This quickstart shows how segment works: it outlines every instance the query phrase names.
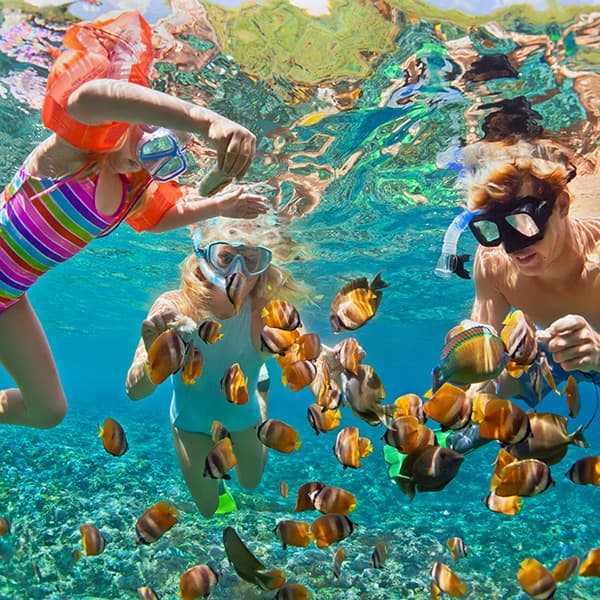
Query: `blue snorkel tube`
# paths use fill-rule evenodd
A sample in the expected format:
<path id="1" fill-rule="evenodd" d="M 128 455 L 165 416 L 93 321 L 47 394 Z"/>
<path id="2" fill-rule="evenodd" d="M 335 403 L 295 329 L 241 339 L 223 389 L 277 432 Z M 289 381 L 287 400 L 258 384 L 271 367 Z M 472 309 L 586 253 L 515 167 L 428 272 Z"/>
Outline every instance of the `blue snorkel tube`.
<path id="1" fill-rule="evenodd" d="M 434 271 L 436 276 L 447 279 L 454 273 L 464 279 L 470 279 L 470 275 L 464 265 L 470 259 L 470 255 L 466 254 L 457 255 L 457 250 L 458 240 L 463 231 L 467 228 L 472 217 L 481 211 L 470 211 L 466 209 L 455 217 L 448 228 L 444 236 L 441 253 Z"/>

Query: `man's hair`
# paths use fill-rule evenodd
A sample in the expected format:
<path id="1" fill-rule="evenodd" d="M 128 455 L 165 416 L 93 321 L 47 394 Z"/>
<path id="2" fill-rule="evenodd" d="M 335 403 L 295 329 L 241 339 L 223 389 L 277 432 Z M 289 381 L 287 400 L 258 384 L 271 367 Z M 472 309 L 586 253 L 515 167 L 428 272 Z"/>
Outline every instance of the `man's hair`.
<path id="1" fill-rule="evenodd" d="M 510 202 L 515 196 L 524 177 L 530 176 L 534 184 L 534 194 L 543 197 L 557 194 L 566 189 L 566 185 L 575 175 L 576 171 L 566 149 L 548 140 L 531 141 L 519 140 L 514 142 L 478 142 L 467 147 L 464 152 L 464 161 L 465 171 L 461 179 L 467 191 L 469 209 L 487 209 L 499 203 Z"/>

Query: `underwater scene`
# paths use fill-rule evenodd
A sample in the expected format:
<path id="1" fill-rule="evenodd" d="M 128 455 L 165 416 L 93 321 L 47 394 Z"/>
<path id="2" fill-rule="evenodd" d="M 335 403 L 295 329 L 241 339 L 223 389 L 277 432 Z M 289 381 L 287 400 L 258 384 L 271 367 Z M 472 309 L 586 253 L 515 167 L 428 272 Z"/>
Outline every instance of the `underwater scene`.
<path id="1" fill-rule="evenodd" d="M 286 268 L 312 288 L 312 303 L 298 308 L 305 328 L 330 347 L 355 337 L 381 383 L 379 401 L 388 406 L 409 393 L 426 400 L 448 331 L 469 316 L 475 290 L 471 279 L 434 274 L 448 225 L 466 205 L 461 184 L 461 147 L 510 127 L 518 131 L 538 127 L 576 153 L 578 175 L 595 177 L 600 168 L 600 6 L 571 2 L 532 3 L 394 0 L 334 0 L 320 4 L 275 0 L 213 3 L 196 0 L 31 0 L 2 0 L 0 16 L 0 183 L 3 189 L 34 146 L 48 135 L 40 115 L 50 65 L 69 25 L 115 10 L 138 9 L 151 25 L 157 51 L 151 86 L 208 107 L 247 127 L 257 138 L 257 155 L 244 179 L 268 199 L 273 222 L 284 229 L 292 251 Z M 315 397 L 307 388 L 292 392 L 275 357 L 267 362 L 271 381 L 268 416 L 293 426 L 301 442 L 290 454 L 270 449 L 262 481 L 254 491 L 241 487 L 234 476 L 226 483 L 237 509 L 207 519 L 199 513 L 182 477 L 173 445 L 169 416 L 171 389 L 168 381 L 141 402 L 130 401 L 124 383 L 149 308 L 160 293 L 179 287 L 179 265 L 192 249 L 189 230 L 138 234 L 124 224 L 39 281 L 27 294 L 48 335 L 69 404 L 65 421 L 50 430 L 4 425 L 0 427 L 0 600 L 104 600 L 181 597 L 180 577 L 195 565 L 207 565 L 219 575 L 210 599 L 403 600 L 458 596 L 480 600 L 550 598 L 549 594 L 527 595 L 517 575 L 526 559 L 534 558 L 550 570 L 570 556 L 583 560 L 600 545 L 600 491 L 596 485 L 578 485 L 565 474 L 578 459 L 600 455 L 598 392 L 592 382 L 578 384 L 581 408 L 573 418 L 563 385 L 543 399 L 538 410 L 565 416 L 566 428 L 561 457 L 549 466 L 555 484 L 504 513 L 486 504 L 499 445 L 493 441 L 467 454 L 447 484 L 409 491 L 398 480 L 398 453 L 383 440 L 387 427 L 346 405 L 341 407 L 338 428 L 317 434 L 306 414 Z M 323 514 L 297 490 L 310 481 L 347 490 L 356 501 L 345 511 L 343 539 L 318 546 L 312 536 L 304 547 L 283 544 L 275 529 L 285 519 L 312 524 Z M 387 287 L 380 289 L 376 315 L 354 331 L 332 332 L 330 304 L 346 283 L 361 277 L 372 283 L 379 272 Z M 260 572 L 283 572 L 286 581 L 306 587 L 281 591 L 273 581 L 241 576 L 224 547 L 224 536 L 252 554 Z M 136 543 L 136 527 L 145 511 L 161 501 L 175 508 L 176 520 L 150 543 Z M 555 598 L 578 600 L 600 598 L 597 556 L 595 577 L 575 573 L 557 584 Z M 343 465 L 334 449 L 340 430 L 354 426 L 364 441 L 358 465 Z M 101 430 L 109 417 L 126 433 L 128 449 L 118 457 L 104 449 Z M 589 186 L 576 190 L 575 214 L 600 214 Z M 98 554 L 84 550 L 82 525 L 94 525 L 103 539 Z M 458 244 L 470 272 L 477 241 L 467 231 Z M 200 178 L 211 165 L 200 162 L 185 178 Z M 0 390 L 15 385 L 4 369 L 0 369 Z M 575 444 L 577 430 L 588 444 Z M 426 426 L 441 429 L 431 417 Z"/>

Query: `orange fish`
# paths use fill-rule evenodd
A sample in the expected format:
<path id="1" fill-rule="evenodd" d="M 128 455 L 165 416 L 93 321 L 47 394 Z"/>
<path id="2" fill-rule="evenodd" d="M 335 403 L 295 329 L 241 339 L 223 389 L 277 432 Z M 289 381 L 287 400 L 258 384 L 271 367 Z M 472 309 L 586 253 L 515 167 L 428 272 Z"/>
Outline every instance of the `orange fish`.
<path id="1" fill-rule="evenodd" d="M 226 276 L 225 286 L 226 288 L 226 294 L 233 307 L 235 316 L 237 315 L 241 306 L 247 297 L 247 293 L 249 280 L 243 273 L 237 272 L 233 272 Z"/>
<path id="2" fill-rule="evenodd" d="M 193 339 L 187 345 L 182 364 L 181 374 L 182 380 L 185 385 L 191 385 L 195 383 L 196 378 L 200 377 L 202 373 L 204 364 L 204 358 L 201 351 L 194 346 Z"/>
<path id="3" fill-rule="evenodd" d="M 371 558 L 371 564 L 373 568 L 379 569 L 383 569 L 387 554 L 387 550 L 385 542 L 381 539 L 376 545 L 372 553 Z"/>
<path id="4" fill-rule="evenodd" d="M 600 456 L 588 456 L 576 461 L 569 469 L 566 475 L 573 483 L 584 485 L 600 485 Z"/>
<path id="5" fill-rule="evenodd" d="M 274 600 L 309 600 L 312 598 L 312 594 L 304 585 L 295 583 L 288 583 L 279 589 L 273 599 Z"/>
<path id="6" fill-rule="evenodd" d="M 513 377 L 518 377 L 533 364 L 538 354 L 538 344 L 535 333 L 536 329 L 534 322 L 520 310 L 514 310 L 509 313 L 503 322 L 503 327 L 500 333 L 502 339 L 506 347 L 509 359 L 506 368 L 508 373 Z"/>
<path id="7" fill-rule="evenodd" d="M 372 444 L 368 438 L 360 438 L 358 427 L 344 427 L 337 435 L 334 447 L 334 453 L 339 462 L 343 465 L 344 469 L 348 467 L 357 468 L 361 466 L 360 458 L 368 456 L 373 450 Z"/>
<path id="8" fill-rule="evenodd" d="M 313 506 L 317 510 L 322 513 L 327 514 L 337 513 L 346 515 L 355 509 L 356 505 L 356 498 L 351 492 L 335 486 L 325 486 L 308 493 Z"/>
<path id="9" fill-rule="evenodd" d="M 214 479 L 231 479 L 231 476 L 227 472 L 235 466 L 237 462 L 236 458 L 233 452 L 232 443 L 230 437 L 225 437 L 215 443 L 206 456 L 204 470 L 204 475 Z"/>
<path id="10" fill-rule="evenodd" d="M 342 329 L 349 330 L 355 330 L 362 326 L 375 315 L 382 299 L 382 290 L 390 285 L 383 281 L 379 271 L 369 285 L 366 277 L 357 278 L 344 285 L 335 296 L 330 306 L 330 320 L 332 331 L 338 334 Z"/>
<path id="11" fill-rule="evenodd" d="M 556 582 L 551 572 L 537 560 L 533 558 L 527 558 L 520 563 L 521 568 L 517 574 L 519 582 L 524 591 L 530 596 L 538 600 L 548 600 L 553 598 L 556 588 Z"/>
<path id="12" fill-rule="evenodd" d="M 226 397 L 227 400 L 233 404 L 241 405 L 247 403 L 249 399 L 247 384 L 248 381 L 238 363 L 233 363 L 226 371 L 220 382 L 221 388 Z"/>
<path id="13" fill-rule="evenodd" d="M 391 421 L 394 409 L 394 405 L 381 406 L 381 402 L 385 399 L 386 391 L 380 378 L 371 366 L 361 364 L 358 368 L 358 377 L 346 372 L 342 373 L 342 385 L 344 396 L 354 415 L 368 423 L 374 426 Z"/>
<path id="14" fill-rule="evenodd" d="M 517 405 L 511 401 L 498 398 L 499 399 L 493 399 L 486 403 L 484 410 L 483 419 L 480 425 L 480 436 L 487 439 L 495 439 L 506 445 L 517 444 L 530 436 L 532 432 L 529 417 L 526 412 Z"/>
<path id="15" fill-rule="evenodd" d="M 241 539 L 234 528 L 230 527 L 226 527 L 223 532 L 223 541 L 228 560 L 240 578 L 250 583 L 258 585 L 265 590 L 273 590 L 279 588 L 284 585 L 286 578 L 285 573 L 279 570 L 266 571 L 265 565 L 254 556 Z"/>
<path id="16" fill-rule="evenodd" d="M 467 588 L 466 584 L 446 565 L 440 562 L 435 562 L 432 568 L 431 575 L 433 581 L 438 588 L 443 592 L 455 597 L 465 596 Z"/>
<path id="17" fill-rule="evenodd" d="M 573 375 L 569 375 L 567 382 L 563 390 L 565 394 L 567 403 L 569 410 L 569 416 L 574 419 L 579 414 L 580 408 L 580 398 L 578 389 L 577 385 L 577 381 Z"/>
<path id="18" fill-rule="evenodd" d="M 106 418 L 103 427 L 99 424 L 99 432 L 98 437 L 102 437 L 102 442 L 104 447 L 107 452 L 115 456 L 122 456 L 128 449 L 128 445 L 125 432 L 120 424 L 112 418 Z"/>
<path id="19" fill-rule="evenodd" d="M 484 392 L 479 392 L 481 393 L 476 393 L 473 397 L 473 408 L 471 418 L 472 422 L 480 424 L 483 422 L 485 413 L 485 408 L 489 402 L 499 397 L 496 394 Z"/>
<path id="20" fill-rule="evenodd" d="M 381 439 L 387 444 L 399 450 L 400 452 L 407 453 L 418 446 L 420 424 L 416 417 L 412 416 L 401 416 L 393 421 Z"/>
<path id="21" fill-rule="evenodd" d="M 261 337 L 261 350 L 266 350 L 274 354 L 284 355 L 286 352 L 294 343 L 299 336 L 299 331 L 295 329 L 291 331 L 266 326 L 262 328 Z"/>
<path id="22" fill-rule="evenodd" d="M 225 427 L 223 424 L 216 420 L 211 424 L 211 438 L 214 443 L 218 442 L 222 439 L 226 437 L 231 438 L 231 434 Z"/>
<path id="23" fill-rule="evenodd" d="M 137 588 L 137 592 L 139 600 L 159 600 L 160 597 L 158 595 L 153 589 L 147 586 L 142 586 Z"/>
<path id="24" fill-rule="evenodd" d="M 336 552 L 334 556 L 333 569 L 333 580 L 336 581 L 339 579 L 343 562 L 346 556 L 346 552 L 343 548 L 339 548 Z"/>
<path id="25" fill-rule="evenodd" d="M 160 334 L 152 343 L 148 351 L 147 366 L 148 373 L 151 380 L 157 386 L 180 369 L 185 353 L 185 344 L 179 332 L 174 329 L 167 329 Z"/>
<path id="26" fill-rule="evenodd" d="M 567 580 L 577 573 L 580 565 L 580 559 L 576 556 L 571 556 L 558 562 L 553 569 L 552 572 L 554 579 L 557 583 L 562 582 Z"/>
<path id="27" fill-rule="evenodd" d="M 425 423 L 427 418 L 424 412 L 424 405 L 421 397 L 413 393 L 409 393 L 398 397 L 394 402 L 394 413 L 393 415 L 394 419 L 404 416 L 411 416 L 416 418 L 421 424 Z"/>
<path id="28" fill-rule="evenodd" d="M 83 549 L 86 555 L 98 555 L 102 553 L 105 547 L 106 542 L 104 536 L 98 528 L 90 524 L 80 525 L 80 531 L 82 538 Z"/>
<path id="29" fill-rule="evenodd" d="M 579 572 L 580 575 L 586 577 L 592 576 L 596 577 L 600 577 L 600 546 L 589 551 L 588 554 L 582 563 Z"/>
<path id="30" fill-rule="evenodd" d="M 528 497 L 537 495 L 555 484 L 552 478 L 547 464 L 536 459 L 525 459 L 523 460 L 518 460 L 507 465 L 501 470 L 499 484 L 494 490 L 497 496 L 523 496 Z"/>
<path id="31" fill-rule="evenodd" d="M 326 359 L 317 361 L 317 372 L 310 389 L 317 389 L 316 396 L 316 404 L 320 407 L 322 411 L 329 410 L 334 410 L 338 408 L 342 405 L 342 392 L 335 380 L 331 378 L 329 365 Z"/>
<path id="32" fill-rule="evenodd" d="M 304 522 L 292 520 L 283 520 L 278 522 L 275 528 L 275 533 L 282 544 L 283 549 L 286 550 L 288 545 L 298 547 L 306 547 L 312 541 L 313 537 L 309 529 L 309 524 Z"/>
<path id="33" fill-rule="evenodd" d="M 317 491 L 325 487 L 323 483 L 316 481 L 308 482 L 298 488 L 296 504 L 294 510 L 296 512 L 301 512 L 315 509 L 310 495 L 315 491 Z"/>
<path id="34" fill-rule="evenodd" d="M 209 566 L 205 564 L 201 564 L 192 567 L 184 572 L 180 579 L 180 595 L 183 600 L 194 600 L 201 598 L 207 599 L 217 585 L 220 575 Z"/>
<path id="35" fill-rule="evenodd" d="M 522 509 L 523 502 L 520 496 L 497 496 L 494 491 L 491 491 L 484 499 L 485 506 L 492 511 L 511 516 L 516 514 Z"/>
<path id="36" fill-rule="evenodd" d="M 288 454 L 295 450 L 298 451 L 302 444 L 299 440 L 299 434 L 293 427 L 281 421 L 274 419 L 267 419 L 258 425 L 257 430 L 258 439 L 266 446 L 280 452 Z"/>
<path id="37" fill-rule="evenodd" d="M 364 359 L 366 354 L 356 338 L 352 337 L 344 340 L 336 345 L 333 349 L 333 354 L 344 370 L 358 377 L 358 366 Z"/>
<path id="38" fill-rule="evenodd" d="M 289 494 L 289 487 L 287 482 L 283 480 L 281 480 L 279 484 L 279 491 L 280 495 L 284 498 L 288 498 Z"/>
<path id="39" fill-rule="evenodd" d="M 340 541 L 351 535 L 356 525 L 345 515 L 335 514 L 326 514 L 319 517 L 311 524 L 310 528 L 313 534 L 317 547 L 322 548 L 327 547 L 333 543 Z"/>
<path id="40" fill-rule="evenodd" d="M 316 402 L 309 405 L 307 412 L 307 417 L 310 424 L 317 434 L 327 432 L 337 428 L 340 424 L 341 414 L 339 410 L 323 410 Z"/>
<path id="41" fill-rule="evenodd" d="M 450 551 L 454 559 L 458 560 L 457 559 L 466 557 L 468 553 L 468 547 L 460 537 L 453 537 L 447 540 L 446 544 Z"/>
<path id="42" fill-rule="evenodd" d="M 423 408 L 425 414 L 439 423 L 445 429 L 461 429 L 467 425 L 471 419 L 472 407 L 472 400 L 463 389 L 448 383 L 443 383 L 439 388 L 424 405 Z"/>
<path id="43" fill-rule="evenodd" d="M 198 325 L 198 336 L 206 343 L 210 344 L 214 344 L 224 336 L 220 332 L 222 325 L 215 321 L 211 320 L 207 320 Z"/>
<path id="44" fill-rule="evenodd" d="M 316 333 L 306 333 L 299 336 L 296 340 L 295 344 L 298 348 L 296 350 L 299 360 L 306 360 L 313 361 L 317 359 L 321 353 L 322 345 L 321 346 L 320 336 Z"/>
<path id="45" fill-rule="evenodd" d="M 9 518 L 5 517 L 1 517 L 0 520 L 0 536 L 3 536 L 11 533 L 11 523 Z"/>
<path id="46" fill-rule="evenodd" d="M 135 526 L 136 536 L 136 545 L 153 543 L 158 540 L 161 536 L 172 528 L 178 521 L 178 512 L 173 506 L 165 502 L 158 502 L 149 507 L 138 519 Z"/>
<path id="47" fill-rule="evenodd" d="M 289 384 L 290 389 L 293 391 L 298 391 L 309 385 L 315 378 L 317 371 L 314 362 L 309 360 L 298 360 L 284 367 L 282 371 L 282 378 L 281 378 L 283 387 Z"/>
<path id="48" fill-rule="evenodd" d="M 490 489 L 494 490 L 497 487 L 501 477 L 501 474 L 505 466 L 516 461 L 518 459 L 508 452 L 508 451 L 503 448 L 500 448 L 497 456 L 494 462 L 494 471 L 491 480 L 490 485 Z"/>
<path id="49" fill-rule="evenodd" d="M 262 309 L 261 314 L 264 324 L 269 327 L 290 331 L 296 329 L 301 326 L 301 322 L 299 314 L 296 308 L 291 304 L 284 300 L 272 300 Z"/>

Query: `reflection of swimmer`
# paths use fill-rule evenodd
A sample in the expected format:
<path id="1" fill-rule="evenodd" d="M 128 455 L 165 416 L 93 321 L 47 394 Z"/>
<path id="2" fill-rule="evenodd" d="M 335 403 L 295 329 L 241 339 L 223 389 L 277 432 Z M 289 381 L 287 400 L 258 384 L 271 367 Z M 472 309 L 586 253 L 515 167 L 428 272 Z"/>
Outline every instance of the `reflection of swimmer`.
<path id="1" fill-rule="evenodd" d="M 148 24 L 135 12 L 127 12 L 100 23 L 78 24 L 65 33 L 64 47 L 50 73 L 42 115 L 45 125 L 55 132 L 35 148 L 5 190 L 0 213 L 0 361 L 20 387 L 0 391 L 0 422 L 46 428 L 57 425 L 65 415 L 66 401 L 47 339 L 25 294 L 31 285 L 44 273 L 78 253 L 94 238 L 111 233 L 124 219 L 136 230 L 166 231 L 218 214 L 252 218 L 266 210 L 263 197 L 246 193 L 241 189 L 207 200 L 190 188 L 183 203 L 183 189 L 174 180 L 186 170 L 183 135 L 172 130 L 200 135 L 216 147 L 219 167 L 230 178 L 244 175 L 255 152 L 255 138 L 248 130 L 213 112 L 147 87 L 153 52 Z"/>
<path id="2" fill-rule="evenodd" d="M 222 337 L 214 345 L 201 343 L 197 345 L 204 357 L 204 370 L 193 384 L 185 385 L 179 372 L 172 375 L 173 395 L 170 412 L 174 441 L 182 473 L 194 500 L 203 515 L 210 516 L 218 509 L 224 513 L 225 494 L 219 503 L 218 480 L 203 476 L 203 467 L 208 453 L 213 445 L 211 429 L 216 420 L 230 432 L 233 452 L 237 460 L 236 475 L 242 487 L 255 488 L 261 480 L 265 457 L 263 445 L 257 436 L 255 426 L 266 419 L 269 379 L 264 362 L 272 355 L 261 350 L 262 310 L 273 299 L 287 299 L 295 302 L 307 298 L 307 290 L 292 279 L 291 274 L 271 262 L 271 251 L 278 259 L 289 260 L 292 249 L 287 241 L 261 219 L 254 221 L 233 222 L 224 220 L 194 234 L 195 254 L 191 254 L 183 263 L 180 289 L 163 293 L 150 308 L 147 320 L 164 313 L 183 314 L 198 322 L 217 319 L 221 324 Z M 140 341 L 127 377 L 127 393 L 134 400 L 146 397 L 156 389 L 146 371 L 147 350 L 160 331 L 156 330 L 146 335 Z M 219 383 L 225 372 L 234 363 L 238 363 L 248 380 L 249 401 L 241 406 L 228 403 Z M 239 313 L 234 315 L 234 308 L 225 291 L 226 281 L 235 272 L 244 282 Z M 269 244 L 269 249 L 259 244 Z"/>

